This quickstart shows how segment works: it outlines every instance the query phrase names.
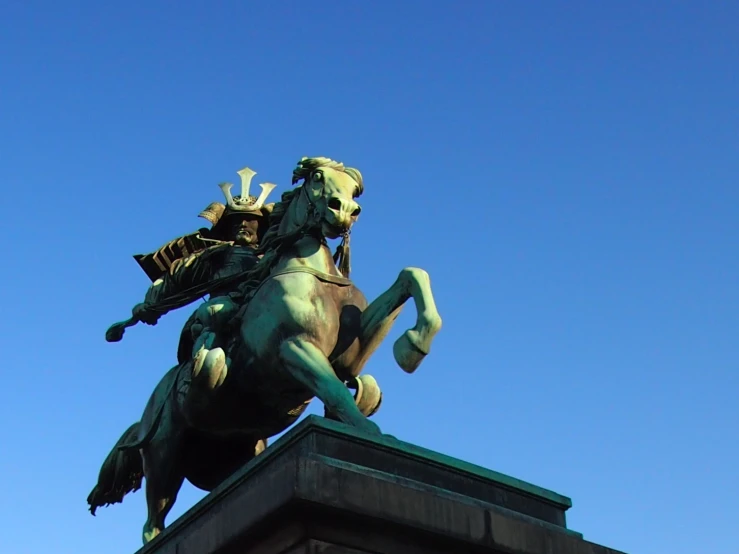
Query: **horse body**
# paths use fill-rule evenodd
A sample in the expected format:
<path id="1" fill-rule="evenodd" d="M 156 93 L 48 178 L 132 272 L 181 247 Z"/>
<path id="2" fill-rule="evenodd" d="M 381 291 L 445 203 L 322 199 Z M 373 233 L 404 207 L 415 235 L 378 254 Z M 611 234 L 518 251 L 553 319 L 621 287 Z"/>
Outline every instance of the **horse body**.
<path id="1" fill-rule="evenodd" d="M 229 375 L 221 378 L 223 385 L 202 394 L 211 396 L 201 409 L 189 409 L 180 402 L 174 406 L 189 425 L 197 429 L 226 436 L 248 433 L 269 438 L 289 427 L 312 399 L 317 396 L 326 402 L 323 394 L 318 394 L 313 375 L 304 375 L 305 369 L 290 362 L 296 345 L 306 345 L 319 359 L 326 376 L 350 406 L 355 404 L 344 383 L 355 379 L 360 373 L 369 355 L 362 339 L 362 314 L 368 304 L 362 292 L 337 271 L 327 247 L 312 238 L 305 238 L 285 257 L 285 263 L 278 263 L 270 277 L 262 284 L 245 311 L 239 333 L 240 338 L 229 353 L 230 362 L 224 369 Z M 355 412 L 353 422 L 370 432 L 377 433 L 376 426 Z M 328 411 L 333 411 L 329 399 Z M 305 250 L 315 252 L 306 256 Z"/>
<path id="2" fill-rule="evenodd" d="M 354 199 L 362 191 L 361 174 L 323 158 L 315 158 L 304 164 L 303 184 L 284 197 L 281 217 L 274 226 L 275 246 L 259 263 L 267 269 L 251 291 L 238 327 L 222 353 L 217 347 L 209 353 L 221 356 L 226 361 L 206 377 L 188 375 L 189 361 L 176 366 L 164 377 L 152 395 L 137 430 L 138 442 L 117 445 L 127 462 L 116 481 L 110 468 L 116 464 L 108 461 L 107 482 L 99 481 L 96 490 L 116 490 L 116 495 L 93 498 L 91 507 L 123 499 L 121 480 L 136 483 L 136 471 L 145 475 L 148 512 L 143 536 L 145 544 L 164 529 L 164 521 L 185 478 L 200 488 L 211 490 L 265 448 L 267 439 L 291 426 L 316 396 L 324 405 L 329 416 L 369 433 L 380 434 L 378 426 L 368 419 L 346 384 L 357 380 L 365 364 L 388 333 L 405 302 L 412 297 L 417 307 L 416 325 L 402 334 L 393 347 L 396 361 L 407 373 L 417 369 L 441 325 L 426 272 L 406 267 L 388 290 L 369 304 L 362 293 L 335 264 L 324 238 L 346 237 L 360 210 Z M 130 448 L 140 448 L 142 465 L 132 469 Z"/>

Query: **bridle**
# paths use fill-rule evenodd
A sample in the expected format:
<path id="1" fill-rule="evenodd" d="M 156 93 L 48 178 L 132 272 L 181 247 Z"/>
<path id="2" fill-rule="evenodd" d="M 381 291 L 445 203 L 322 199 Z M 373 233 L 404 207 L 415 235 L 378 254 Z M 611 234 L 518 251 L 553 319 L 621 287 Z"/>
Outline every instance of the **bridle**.
<path id="1" fill-rule="evenodd" d="M 349 279 L 350 267 L 350 243 L 351 227 L 340 235 L 342 239 L 340 244 L 333 255 L 333 260 L 339 270 L 345 278 Z M 309 206 L 306 216 L 306 223 L 312 219 L 316 220 L 314 224 L 319 224 L 320 220 L 317 217 L 319 214 L 317 206 L 314 200 L 311 196 L 305 182 L 300 188 L 305 192 L 305 196 Z M 325 187 L 325 183 L 322 179 L 318 192 L 318 196 L 322 197 Z M 309 175 L 309 182 L 313 183 L 313 178 L 318 169 Z M 323 235 L 321 239 L 322 244 L 328 246 L 326 239 Z"/>

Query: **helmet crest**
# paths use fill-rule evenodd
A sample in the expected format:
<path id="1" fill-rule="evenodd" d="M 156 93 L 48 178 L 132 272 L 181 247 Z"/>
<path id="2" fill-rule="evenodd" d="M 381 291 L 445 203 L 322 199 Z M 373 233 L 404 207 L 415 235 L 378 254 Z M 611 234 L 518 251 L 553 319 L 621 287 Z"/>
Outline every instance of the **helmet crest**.
<path id="1" fill-rule="evenodd" d="M 237 172 L 241 178 L 241 194 L 236 197 L 232 196 L 231 191 L 233 184 L 226 182 L 219 185 L 223 193 L 227 203 L 226 210 L 231 213 L 235 212 L 252 213 L 259 212 L 264 205 L 267 198 L 276 185 L 271 183 L 265 183 L 259 184 L 262 190 L 258 198 L 249 195 L 251 181 L 256 172 L 246 167 Z"/>

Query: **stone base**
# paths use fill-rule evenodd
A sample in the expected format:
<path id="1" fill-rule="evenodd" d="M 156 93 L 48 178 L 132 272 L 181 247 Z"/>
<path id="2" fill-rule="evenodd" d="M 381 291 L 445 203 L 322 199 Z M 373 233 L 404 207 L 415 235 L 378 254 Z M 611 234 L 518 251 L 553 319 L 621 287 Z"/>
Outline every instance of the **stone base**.
<path id="1" fill-rule="evenodd" d="M 311 415 L 217 489 L 202 500 L 138 553 L 143 554 L 432 554 L 493 553 L 520 554 L 620 554 L 613 550 L 585 541 L 579 533 L 566 529 L 565 512 L 572 505 L 569 498 L 512 478 L 389 438 L 371 438 L 338 423 Z"/>

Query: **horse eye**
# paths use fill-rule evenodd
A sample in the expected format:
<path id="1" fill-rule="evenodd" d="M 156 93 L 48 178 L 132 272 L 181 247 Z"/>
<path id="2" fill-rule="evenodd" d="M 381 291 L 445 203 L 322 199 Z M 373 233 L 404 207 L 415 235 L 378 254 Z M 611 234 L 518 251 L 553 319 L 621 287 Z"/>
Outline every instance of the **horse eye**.
<path id="1" fill-rule="evenodd" d="M 321 182 L 323 179 L 323 173 L 319 171 L 316 171 L 313 176 L 313 180 L 317 182 Z"/>

